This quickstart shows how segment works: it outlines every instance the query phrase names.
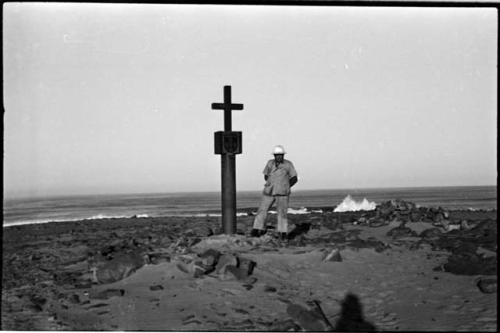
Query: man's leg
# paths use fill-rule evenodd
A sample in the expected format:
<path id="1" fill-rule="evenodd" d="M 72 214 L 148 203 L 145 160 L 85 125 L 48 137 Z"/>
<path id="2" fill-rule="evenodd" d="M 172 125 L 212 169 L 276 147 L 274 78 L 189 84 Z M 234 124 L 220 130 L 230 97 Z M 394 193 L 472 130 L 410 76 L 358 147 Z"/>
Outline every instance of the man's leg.
<path id="1" fill-rule="evenodd" d="M 288 231 L 287 210 L 288 210 L 289 196 L 277 196 L 276 198 L 277 202 L 276 204 L 278 217 L 277 218 L 277 231 L 280 233 L 285 233 L 285 235 Z"/>
<path id="2" fill-rule="evenodd" d="M 275 199 L 273 196 L 263 195 L 261 203 L 256 216 L 254 220 L 253 229 L 256 229 L 261 231 L 265 230 L 265 224 L 268 210 L 272 205 L 274 203 Z"/>

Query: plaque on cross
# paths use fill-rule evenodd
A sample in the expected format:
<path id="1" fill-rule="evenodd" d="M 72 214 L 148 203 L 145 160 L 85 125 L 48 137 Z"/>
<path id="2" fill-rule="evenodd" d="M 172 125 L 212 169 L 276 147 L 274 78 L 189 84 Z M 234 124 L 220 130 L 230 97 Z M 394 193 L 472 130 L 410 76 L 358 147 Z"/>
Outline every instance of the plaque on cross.
<path id="1" fill-rule="evenodd" d="M 240 154 L 242 151 L 242 133 L 232 131 L 232 121 L 231 112 L 234 110 L 243 110 L 243 104 L 232 103 L 231 98 L 231 86 L 224 86 L 224 103 L 212 103 L 212 109 L 217 110 L 224 110 L 224 131 L 219 131 L 214 133 L 214 146 L 215 154 L 221 154 L 221 190 L 222 198 L 221 202 L 222 212 L 222 226 L 224 234 L 232 234 L 236 232 L 236 185 L 235 154 Z"/>

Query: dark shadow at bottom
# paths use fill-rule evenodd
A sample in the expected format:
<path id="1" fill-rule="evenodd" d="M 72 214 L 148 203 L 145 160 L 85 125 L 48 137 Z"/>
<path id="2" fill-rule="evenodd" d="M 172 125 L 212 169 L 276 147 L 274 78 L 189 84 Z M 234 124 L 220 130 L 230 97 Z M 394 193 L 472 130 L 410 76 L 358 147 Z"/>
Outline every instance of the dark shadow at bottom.
<path id="1" fill-rule="evenodd" d="M 360 302 L 358 297 L 352 293 L 348 293 L 342 302 L 341 316 L 336 323 L 334 331 L 351 332 L 371 332 L 376 331 L 376 327 L 371 323 L 367 321 L 363 318 L 362 304 Z"/>

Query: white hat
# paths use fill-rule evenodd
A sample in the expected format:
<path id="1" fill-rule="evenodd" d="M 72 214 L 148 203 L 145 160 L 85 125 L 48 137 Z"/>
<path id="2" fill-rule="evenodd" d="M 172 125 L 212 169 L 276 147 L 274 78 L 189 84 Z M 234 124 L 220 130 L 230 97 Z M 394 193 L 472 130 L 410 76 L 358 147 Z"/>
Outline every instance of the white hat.
<path id="1" fill-rule="evenodd" d="M 278 146 L 275 146 L 272 153 L 273 155 L 280 154 L 286 154 L 284 147 L 280 145 L 276 145 Z"/>

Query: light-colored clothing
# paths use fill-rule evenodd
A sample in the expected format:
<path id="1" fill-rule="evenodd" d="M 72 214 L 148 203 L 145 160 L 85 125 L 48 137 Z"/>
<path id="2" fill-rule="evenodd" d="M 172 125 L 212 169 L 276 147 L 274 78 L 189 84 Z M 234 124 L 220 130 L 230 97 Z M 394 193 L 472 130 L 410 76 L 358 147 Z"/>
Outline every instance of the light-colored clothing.
<path id="1" fill-rule="evenodd" d="M 254 229 L 263 230 L 265 229 L 265 223 L 268 211 L 271 206 L 276 202 L 277 215 L 277 231 L 286 233 L 288 228 L 287 213 L 289 200 L 289 196 L 275 196 L 263 195 L 261 203 L 254 221 L 253 227 Z"/>
<path id="2" fill-rule="evenodd" d="M 264 175 L 268 176 L 263 193 L 266 195 L 286 195 L 286 196 L 290 194 L 290 178 L 297 176 L 296 170 L 291 162 L 285 159 L 277 167 L 274 159 L 268 161 L 263 171 Z"/>
<path id="3" fill-rule="evenodd" d="M 287 213 L 288 209 L 290 190 L 290 178 L 298 176 L 292 162 L 285 159 L 277 167 L 274 159 L 268 161 L 263 171 L 264 175 L 269 176 L 264 187 L 262 200 L 254 221 L 253 229 L 261 230 L 265 229 L 267 213 L 271 206 L 276 202 L 277 215 L 277 231 L 283 233 L 288 233 L 288 228 Z"/>

